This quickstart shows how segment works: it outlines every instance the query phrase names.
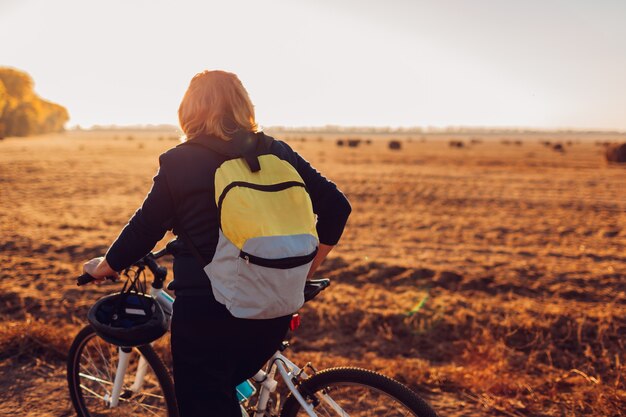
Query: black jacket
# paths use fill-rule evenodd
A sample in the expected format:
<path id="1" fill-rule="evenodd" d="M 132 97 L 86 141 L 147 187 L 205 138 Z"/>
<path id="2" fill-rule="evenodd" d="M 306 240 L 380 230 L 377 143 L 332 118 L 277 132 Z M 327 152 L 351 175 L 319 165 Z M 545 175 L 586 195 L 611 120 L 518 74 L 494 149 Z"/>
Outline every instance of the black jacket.
<path id="1" fill-rule="evenodd" d="M 169 150 L 159 157 L 160 167 L 154 179 L 152 188 L 139 208 L 107 252 L 106 259 L 114 270 L 121 271 L 151 251 L 158 241 L 162 239 L 167 230 L 172 230 L 178 237 L 183 229 L 207 262 L 212 259 L 217 244 L 219 226 L 214 195 L 214 175 L 218 167 L 226 160 L 243 156 L 252 151 L 259 155 L 271 153 L 293 165 L 304 181 L 311 198 L 314 212 L 318 215 L 317 231 L 321 243 L 332 245 L 338 243 L 351 209 L 348 201 L 335 185 L 324 177 L 285 143 L 259 133 L 259 135 L 240 135 L 227 142 L 214 137 L 198 137 Z M 174 262 L 174 280 L 168 288 L 176 290 L 199 288 L 210 289 L 210 281 L 202 269 L 204 265 L 192 255 L 188 247 L 176 255 Z"/>

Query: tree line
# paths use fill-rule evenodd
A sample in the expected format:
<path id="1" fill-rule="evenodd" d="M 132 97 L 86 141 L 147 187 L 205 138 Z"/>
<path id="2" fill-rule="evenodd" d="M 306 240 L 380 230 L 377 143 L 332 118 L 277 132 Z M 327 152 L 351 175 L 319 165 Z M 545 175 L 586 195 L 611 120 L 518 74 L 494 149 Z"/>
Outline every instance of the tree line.
<path id="1" fill-rule="evenodd" d="M 65 107 L 41 98 L 35 93 L 33 88 L 34 84 L 32 78 L 26 73 L 12 68 L 0 67 L 0 138 L 11 136 L 23 136 L 62 131 L 69 118 L 69 114 Z"/>

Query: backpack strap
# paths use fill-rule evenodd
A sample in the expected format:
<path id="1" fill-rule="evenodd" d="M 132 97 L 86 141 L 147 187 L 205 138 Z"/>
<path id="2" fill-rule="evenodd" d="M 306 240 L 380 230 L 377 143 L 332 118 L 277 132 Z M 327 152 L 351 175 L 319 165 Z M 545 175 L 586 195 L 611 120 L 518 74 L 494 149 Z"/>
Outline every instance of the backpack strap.
<path id="1" fill-rule="evenodd" d="M 248 151 L 240 155 L 246 162 L 252 172 L 257 172 L 261 169 L 258 156 L 271 145 L 273 138 L 265 135 L 263 131 L 258 132 L 254 134 L 244 131 L 238 131 L 233 136 L 233 140 L 239 141 L 243 147 L 247 147 Z M 198 137 L 199 141 L 188 141 L 182 144 L 196 145 L 208 148 L 222 155 L 234 157 L 231 144 L 215 138 L 203 135 Z M 203 267 L 209 263 L 202 255 L 194 244 L 190 236 L 180 225 L 178 221 L 178 201 L 174 201 L 174 209 L 175 213 L 174 224 L 178 230 L 183 241 L 188 248 Z M 249 142 L 252 140 L 257 140 L 253 147 Z"/>
<path id="2" fill-rule="evenodd" d="M 255 148 L 254 150 L 253 150 L 242 155 L 242 156 L 246 162 L 251 172 L 257 172 L 261 169 L 257 153 Z"/>
<path id="3" fill-rule="evenodd" d="M 196 145 L 205 147 L 230 158 L 243 158 L 246 162 L 251 172 L 258 172 L 261 168 L 258 158 L 261 146 L 265 141 L 265 136 L 262 131 L 255 133 L 243 130 L 237 130 L 231 137 L 231 141 L 224 141 L 208 135 L 203 135 L 197 136 L 188 141 L 183 144 Z"/>

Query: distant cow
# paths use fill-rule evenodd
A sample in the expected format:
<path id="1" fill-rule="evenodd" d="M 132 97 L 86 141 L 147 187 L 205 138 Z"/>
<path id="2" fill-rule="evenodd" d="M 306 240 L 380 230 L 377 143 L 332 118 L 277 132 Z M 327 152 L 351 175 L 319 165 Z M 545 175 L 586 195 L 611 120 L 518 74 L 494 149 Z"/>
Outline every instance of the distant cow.
<path id="1" fill-rule="evenodd" d="M 449 141 L 449 146 L 452 147 L 463 148 L 464 146 L 464 142 L 462 141 L 453 140 Z"/>
<path id="2" fill-rule="evenodd" d="M 396 140 L 393 140 L 388 143 L 388 145 L 389 149 L 396 150 L 400 150 L 402 146 L 402 144 L 401 142 Z"/>
<path id="3" fill-rule="evenodd" d="M 564 148 L 562 144 L 561 143 L 557 143 L 553 145 L 552 149 L 555 151 L 560 152 L 564 152 Z"/>
<path id="4" fill-rule="evenodd" d="M 612 144 L 607 146 L 605 155 L 608 162 L 621 163 L 626 163 L 626 142 L 621 144 Z"/>
<path id="5" fill-rule="evenodd" d="M 361 139 L 348 139 L 347 142 L 348 146 L 351 147 L 358 147 L 361 142 Z"/>
<path id="6" fill-rule="evenodd" d="M 339 138 L 336 142 L 337 146 L 344 146 L 344 140 L 340 139 Z"/>

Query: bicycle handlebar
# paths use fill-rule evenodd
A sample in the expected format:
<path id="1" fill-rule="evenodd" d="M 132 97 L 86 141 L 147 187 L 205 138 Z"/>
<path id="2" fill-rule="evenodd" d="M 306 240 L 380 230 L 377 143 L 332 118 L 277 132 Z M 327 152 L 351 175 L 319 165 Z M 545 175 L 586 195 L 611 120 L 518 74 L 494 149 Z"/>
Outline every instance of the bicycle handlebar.
<path id="1" fill-rule="evenodd" d="M 85 285 L 95 280 L 96 278 L 92 276 L 87 273 L 85 273 L 77 278 L 76 280 L 77 286 L 80 286 Z M 110 276 L 112 277 L 105 277 L 105 279 L 112 281 L 116 281 L 116 277 Z"/>
<path id="2" fill-rule="evenodd" d="M 91 282 L 96 279 L 90 275 L 86 273 L 77 278 L 76 282 L 77 284 L 77 286 L 81 286 Z"/>
<path id="3" fill-rule="evenodd" d="M 167 275 L 167 268 L 159 265 L 155 260 L 169 254 L 174 254 L 180 250 L 180 242 L 177 240 L 172 240 L 162 249 L 154 253 L 150 253 L 137 262 L 134 263 L 133 266 L 146 267 L 155 275 L 155 285 L 162 285 Z M 96 279 L 90 275 L 86 273 L 76 279 L 77 286 L 82 286 L 94 281 Z M 107 280 L 115 281 L 116 277 L 106 277 Z"/>

